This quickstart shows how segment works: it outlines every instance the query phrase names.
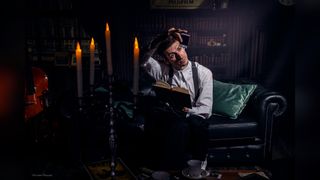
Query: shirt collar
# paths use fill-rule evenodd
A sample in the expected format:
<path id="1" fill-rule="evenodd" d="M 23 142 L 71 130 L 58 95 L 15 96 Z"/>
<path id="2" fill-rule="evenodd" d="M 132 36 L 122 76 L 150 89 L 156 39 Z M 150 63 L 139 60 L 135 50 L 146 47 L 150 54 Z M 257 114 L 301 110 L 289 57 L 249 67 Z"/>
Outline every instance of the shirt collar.
<path id="1" fill-rule="evenodd" d="M 191 67 L 191 63 L 190 60 L 189 60 L 186 68 L 185 68 L 181 70 L 176 70 L 173 66 L 174 72 L 179 72 L 183 74 L 189 71 Z"/>

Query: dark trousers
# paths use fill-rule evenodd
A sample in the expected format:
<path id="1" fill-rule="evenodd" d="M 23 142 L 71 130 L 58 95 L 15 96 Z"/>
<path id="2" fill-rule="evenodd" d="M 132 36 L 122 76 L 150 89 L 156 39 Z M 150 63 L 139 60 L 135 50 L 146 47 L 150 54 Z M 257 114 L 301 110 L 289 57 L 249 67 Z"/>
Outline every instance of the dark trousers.
<path id="1" fill-rule="evenodd" d="M 152 162 L 160 168 L 165 169 L 181 168 L 186 166 L 186 161 L 190 159 L 197 159 L 204 160 L 207 153 L 208 143 L 208 124 L 205 119 L 201 117 L 193 115 L 188 117 L 180 116 L 167 110 L 157 108 L 159 109 L 154 109 L 149 112 L 145 124 L 145 128 L 148 139 L 147 144 L 150 157 L 149 157 Z"/>

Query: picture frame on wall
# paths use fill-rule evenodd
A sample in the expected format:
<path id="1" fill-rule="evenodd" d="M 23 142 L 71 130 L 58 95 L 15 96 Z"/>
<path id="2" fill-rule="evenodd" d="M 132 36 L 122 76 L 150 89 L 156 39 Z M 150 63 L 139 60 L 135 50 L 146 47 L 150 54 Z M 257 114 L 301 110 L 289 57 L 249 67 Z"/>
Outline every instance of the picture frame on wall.
<path id="1" fill-rule="evenodd" d="M 150 0 L 150 8 L 153 9 L 188 9 L 192 10 L 193 9 L 215 9 L 218 7 L 223 9 L 228 7 L 228 4 L 229 0 Z"/>

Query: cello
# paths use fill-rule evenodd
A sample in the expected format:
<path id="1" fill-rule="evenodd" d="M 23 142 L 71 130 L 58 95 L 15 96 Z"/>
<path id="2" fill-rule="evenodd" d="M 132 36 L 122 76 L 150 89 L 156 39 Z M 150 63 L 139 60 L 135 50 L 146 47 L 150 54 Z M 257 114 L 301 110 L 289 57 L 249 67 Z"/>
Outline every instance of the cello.
<path id="1" fill-rule="evenodd" d="M 41 69 L 36 67 L 32 67 L 28 69 L 27 70 L 26 82 L 25 95 L 25 101 L 24 114 L 26 123 L 28 121 L 42 112 L 48 105 L 47 100 L 45 96 L 47 94 L 48 90 L 48 79 L 47 74 Z"/>

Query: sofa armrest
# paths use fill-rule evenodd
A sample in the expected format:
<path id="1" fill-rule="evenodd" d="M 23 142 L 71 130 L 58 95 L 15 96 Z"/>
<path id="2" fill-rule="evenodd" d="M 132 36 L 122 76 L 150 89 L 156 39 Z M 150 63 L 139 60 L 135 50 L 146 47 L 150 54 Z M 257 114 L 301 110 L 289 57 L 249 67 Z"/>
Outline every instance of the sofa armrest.
<path id="1" fill-rule="evenodd" d="M 284 96 L 277 92 L 271 91 L 267 89 L 260 85 L 258 85 L 258 86 L 252 95 L 251 99 L 250 100 L 252 104 L 252 109 L 255 113 L 259 124 L 260 132 L 260 136 L 265 139 L 264 140 L 266 148 L 263 149 L 265 149 L 264 156 L 268 159 L 269 159 L 271 155 L 273 135 L 274 120 L 275 118 L 280 116 L 286 111 L 287 107 L 287 102 Z"/>
<path id="2" fill-rule="evenodd" d="M 265 89 L 263 86 L 259 85 L 258 86 L 252 95 L 251 99 L 250 100 L 253 105 L 254 111 L 259 115 L 259 119 L 262 120 L 266 117 L 267 113 L 272 113 L 267 115 L 273 115 L 271 116 L 277 117 L 281 115 L 286 111 L 287 107 L 287 102 L 285 98 L 280 93 L 272 91 Z"/>

